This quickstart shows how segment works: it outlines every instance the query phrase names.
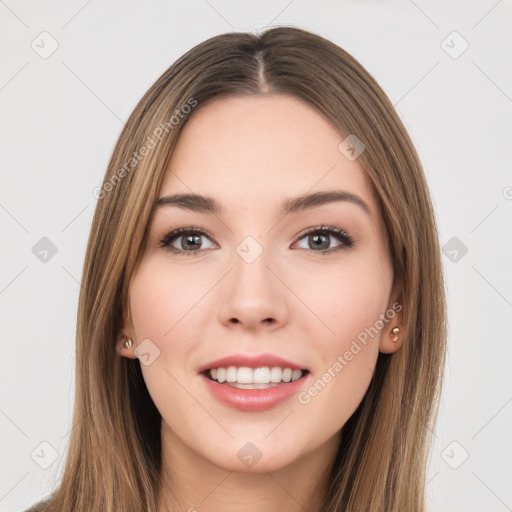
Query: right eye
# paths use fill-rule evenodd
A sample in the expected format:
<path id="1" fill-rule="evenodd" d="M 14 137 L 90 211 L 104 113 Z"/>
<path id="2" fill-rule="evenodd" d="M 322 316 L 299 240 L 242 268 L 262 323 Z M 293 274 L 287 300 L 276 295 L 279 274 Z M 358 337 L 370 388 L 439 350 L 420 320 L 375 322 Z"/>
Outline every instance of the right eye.
<path id="1" fill-rule="evenodd" d="M 195 256 L 202 248 L 201 237 L 210 238 L 204 231 L 199 228 L 190 227 L 188 228 L 180 228 L 172 231 L 165 235 L 160 241 L 159 245 L 173 253 L 184 256 Z M 172 244 L 176 242 L 178 242 L 179 248 Z"/>

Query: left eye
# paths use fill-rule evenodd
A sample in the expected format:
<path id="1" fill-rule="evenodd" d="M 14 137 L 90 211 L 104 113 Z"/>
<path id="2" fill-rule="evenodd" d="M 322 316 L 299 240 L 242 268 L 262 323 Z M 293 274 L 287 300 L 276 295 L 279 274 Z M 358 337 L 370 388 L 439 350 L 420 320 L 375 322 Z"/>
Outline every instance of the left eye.
<path id="1" fill-rule="evenodd" d="M 336 250 L 350 247 L 354 244 L 354 240 L 344 231 L 335 227 L 325 226 L 320 226 L 309 230 L 299 236 L 298 241 L 305 239 L 307 246 L 302 248 L 322 254 Z M 334 247 L 330 247 L 330 238 L 333 238 L 339 241 L 338 245 Z"/>

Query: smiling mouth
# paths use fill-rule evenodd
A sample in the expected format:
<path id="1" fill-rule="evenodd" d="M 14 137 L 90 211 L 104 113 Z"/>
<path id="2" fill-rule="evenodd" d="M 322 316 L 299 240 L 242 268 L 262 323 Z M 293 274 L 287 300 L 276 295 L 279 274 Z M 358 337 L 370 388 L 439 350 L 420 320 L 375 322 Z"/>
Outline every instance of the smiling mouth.
<path id="1" fill-rule="evenodd" d="M 308 370 L 301 370 L 279 367 L 260 367 L 256 368 L 228 366 L 230 367 L 217 368 L 205 370 L 202 374 L 209 379 L 219 384 L 239 389 L 266 389 L 271 387 L 284 385 L 295 381 L 309 374 Z"/>

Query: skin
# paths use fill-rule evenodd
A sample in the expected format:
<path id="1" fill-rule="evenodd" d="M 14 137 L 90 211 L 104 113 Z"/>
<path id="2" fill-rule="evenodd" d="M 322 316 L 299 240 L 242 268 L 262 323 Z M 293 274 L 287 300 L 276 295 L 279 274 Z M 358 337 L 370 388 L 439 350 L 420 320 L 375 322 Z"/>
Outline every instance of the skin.
<path id="1" fill-rule="evenodd" d="M 214 197 L 225 207 L 222 215 L 194 212 L 167 205 L 155 211 L 144 256 L 130 285 L 129 310 L 124 312 L 123 334 L 134 342 L 130 349 L 123 348 L 124 338 L 116 345 L 121 356 L 136 358 L 134 350 L 146 338 L 159 348 L 161 354 L 148 366 L 141 364 L 145 382 L 162 417 L 163 473 L 168 483 L 160 495 L 161 512 L 175 504 L 182 510 L 240 512 L 256 510 L 277 511 L 319 510 L 328 485 L 328 477 L 339 443 L 339 431 L 360 403 L 368 387 L 379 351 L 389 353 L 398 349 L 402 341 L 392 342 L 391 328 L 402 325 L 401 312 L 365 345 L 306 405 L 295 396 L 264 412 L 243 412 L 220 403 L 211 396 L 198 373 L 199 366 L 231 354 L 273 353 L 311 370 L 302 389 L 307 391 L 346 352 L 360 333 L 371 326 L 400 298 L 394 279 L 383 223 L 370 181 L 358 160 L 350 161 L 337 149 L 343 137 L 322 115 L 302 101 L 287 95 L 220 98 L 193 113 L 180 137 L 160 191 L 160 198 L 174 193 L 196 193 Z M 358 195 L 369 206 L 370 214 L 354 202 L 334 202 L 283 217 L 278 213 L 282 201 L 289 197 L 336 188 Z M 187 245 L 187 235 L 173 239 L 172 245 L 185 251 L 200 247 L 197 255 L 177 255 L 158 245 L 162 237 L 178 227 L 200 227 L 212 236 L 201 235 L 198 245 Z M 356 242 L 348 248 L 333 235 L 326 234 L 319 249 L 314 243 L 314 233 L 297 238 L 303 230 L 325 224 L 345 230 Z M 247 236 L 252 236 L 264 251 L 249 265 L 235 250 Z M 236 453 L 249 441 L 263 454 L 251 469 L 241 463 Z"/>

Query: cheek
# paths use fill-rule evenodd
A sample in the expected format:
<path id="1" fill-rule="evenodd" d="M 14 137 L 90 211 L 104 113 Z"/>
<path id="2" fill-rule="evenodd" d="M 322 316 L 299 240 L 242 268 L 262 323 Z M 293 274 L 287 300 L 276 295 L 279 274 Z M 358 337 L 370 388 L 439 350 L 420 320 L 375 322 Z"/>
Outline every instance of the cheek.
<path id="1" fill-rule="evenodd" d="M 190 375 L 195 375 L 194 355 L 203 337 L 205 317 L 203 311 L 205 303 L 204 299 L 208 290 L 212 285 L 212 276 L 205 275 L 173 269 L 164 261 L 150 257 L 142 261 L 130 285 L 130 306 L 137 343 L 149 339 L 153 345 L 149 345 L 157 356 L 152 360 L 150 365 L 141 364 L 141 369 L 149 392 L 155 404 L 164 418 L 172 418 L 171 403 L 175 406 L 187 409 L 189 417 L 193 417 L 194 404 L 184 387 L 191 393 L 198 391 L 195 387 L 199 385 L 198 379 L 191 379 Z M 196 271 L 201 272 L 199 266 Z"/>
<path id="2" fill-rule="evenodd" d="M 176 418 L 175 410 L 186 411 L 187 425 L 206 423 L 204 413 L 191 397 L 199 391 L 197 380 L 189 377 L 194 372 L 192 355 L 201 341 L 202 299 L 212 285 L 213 278 L 205 273 L 201 275 L 191 271 L 178 271 L 163 260 L 149 257 L 142 261 L 130 285 L 130 306 L 137 342 L 149 339 L 157 348 L 158 356 L 148 365 L 141 364 L 141 368 L 148 391 L 161 415 L 172 423 Z M 200 265 L 196 269 L 201 274 Z"/>
<path id="3" fill-rule="evenodd" d="M 381 319 L 386 312 L 391 288 L 392 274 L 386 260 L 366 260 L 362 258 L 357 263 L 327 267 L 319 267 L 314 279 L 303 282 L 299 292 L 303 297 L 307 297 L 307 303 L 310 308 L 323 323 L 322 334 L 316 337 L 315 347 L 318 358 L 316 375 L 311 375 L 311 382 L 299 401 L 312 411 L 330 411 L 328 415 L 319 413 L 320 417 L 329 418 L 328 423 L 334 429 L 345 423 L 358 406 L 365 394 L 371 379 L 377 359 L 381 333 L 386 331 Z"/>
<path id="4" fill-rule="evenodd" d="M 194 326 L 198 327 L 197 323 L 191 319 L 197 316 L 197 311 L 201 311 L 201 302 L 214 282 L 212 278 L 198 266 L 192 271 L 181 271 L 175 268 L 171 271 L 170 267 L 164 260 L 156 258 L 148 258 L 142 262 L 132 282 L 130 289 L 130 302 L 134 326 L 138 339 L 151 338 L 163 352 L 173 339 L 173 347 L 177 339 L 194 339 L 194 332 L 187 332 Z"/>
<path id="5" fill-rule="evenodd" d="M 342 348 L 348 340 L 356 337 L 361 332 L 374 325 L 380 314 L 384 314 L 389 299 L 392 277 L 390 267 L 386 260 L 364 255 L 360 258 L 351 258 L 339 263 L 319 264 L 312 268 L 310 262 L 306 269 L 297 268 L 296 276 L 290 276 L 294 283 L 294 291 L 303 301 L 315 318 L 323 325 L 319 333 L 325 347 Z"/>

